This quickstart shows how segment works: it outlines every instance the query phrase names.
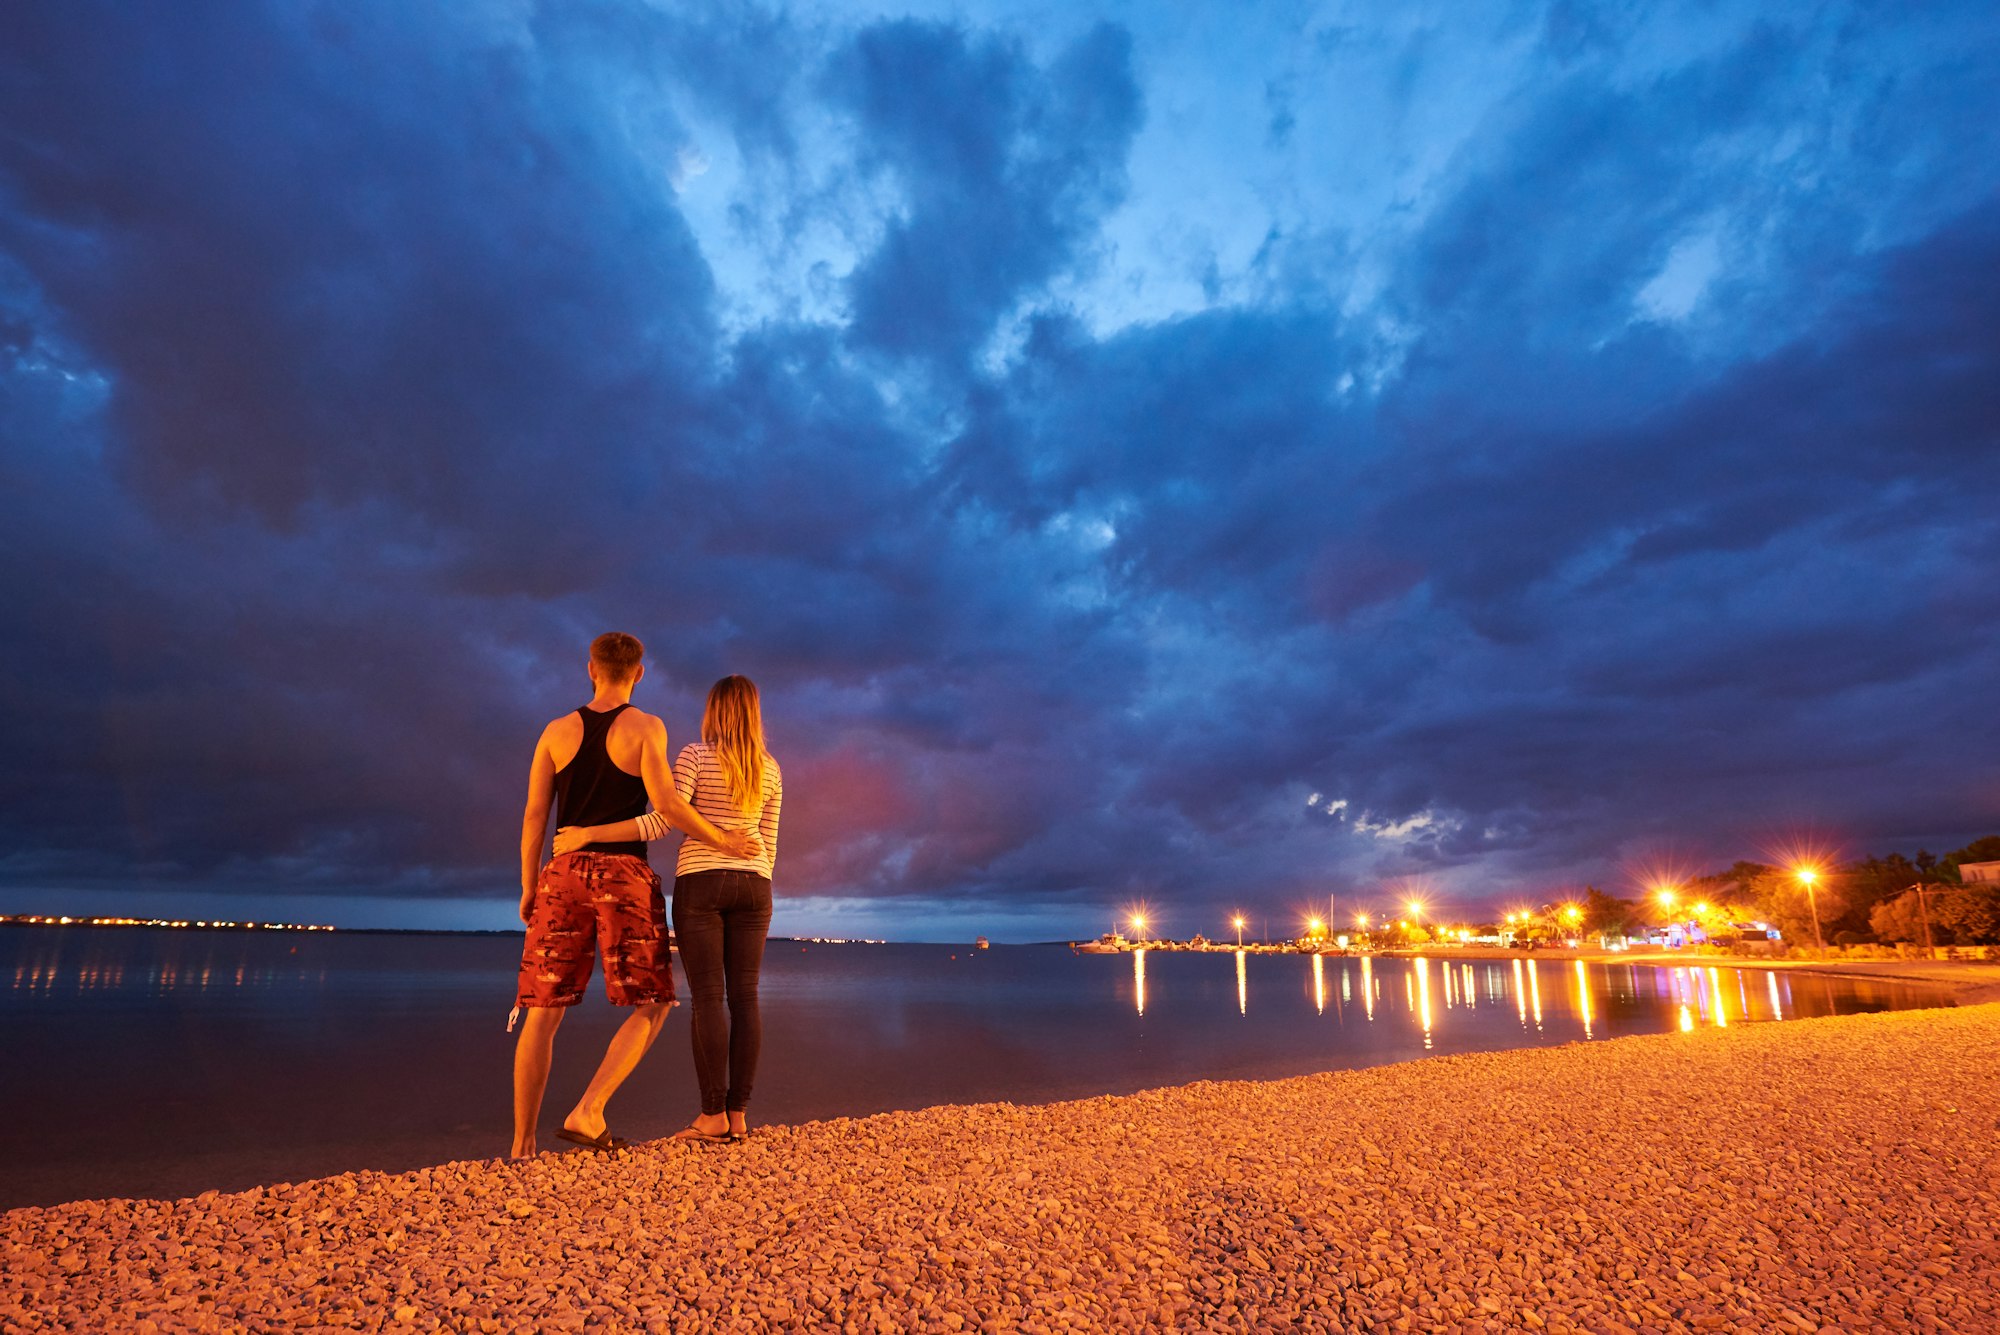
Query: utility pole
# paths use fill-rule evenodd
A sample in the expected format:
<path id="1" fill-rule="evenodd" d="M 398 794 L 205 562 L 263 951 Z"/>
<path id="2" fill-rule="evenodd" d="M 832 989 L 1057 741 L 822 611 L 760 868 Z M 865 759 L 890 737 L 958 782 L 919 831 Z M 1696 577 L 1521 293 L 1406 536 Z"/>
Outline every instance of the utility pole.
<path id="1" fill-rule="evenodd" d="M 1920 882 L 1910 887 L 1916 892 L 1918 897 L 1927 958 L 1931 957 L 1934 951 L 1931 929 L 1928 917 L 1924 882 Z"/>

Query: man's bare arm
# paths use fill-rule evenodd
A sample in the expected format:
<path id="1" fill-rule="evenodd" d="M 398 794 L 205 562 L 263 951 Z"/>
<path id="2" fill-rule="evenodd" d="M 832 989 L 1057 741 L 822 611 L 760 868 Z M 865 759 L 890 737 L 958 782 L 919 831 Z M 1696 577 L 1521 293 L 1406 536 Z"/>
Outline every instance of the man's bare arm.
<path id="1" fill-rule="evenodd" d="M 724 831 L 713 825 L 678 793 L 667 757 L 668 735 L 664 722 L 654 717 L 642 743 L 642 778 L 653 806 L 670 824 L 733 858 L 752 859 L 761 854 L 762 844 L 754 831 Z"/>
<path id="2" fill-rule="evenodd" d="M 555 768 L 550 752 L 547 730 L 537 744 L 530 772 L 527 797 L 523 818 L 521 844 L 521 885 L 520 915 L 524 923 L 531 920 L 554 791 Z"/>

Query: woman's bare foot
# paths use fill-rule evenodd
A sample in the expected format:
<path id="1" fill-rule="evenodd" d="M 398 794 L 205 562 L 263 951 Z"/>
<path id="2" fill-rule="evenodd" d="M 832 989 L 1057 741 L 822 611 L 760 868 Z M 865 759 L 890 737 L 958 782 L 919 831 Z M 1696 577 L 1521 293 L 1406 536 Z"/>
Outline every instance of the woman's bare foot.
<path id="1" fill-rule="evenodd" d="M 729 1134 L 738 1137 L 747 1136 L 747 1118 L 744 1110 L 731 1110 L 726 1114 Z"/>
<path id="2" fill-rule="evenodd" d="M 675 1131 L 671 1138 L 677 1141 L 717 1141 L 728 1138 L 730 1131 L 730 1120 L 721 1113 L 703 1113 L 688 1124 L 686 1131 Z"/>

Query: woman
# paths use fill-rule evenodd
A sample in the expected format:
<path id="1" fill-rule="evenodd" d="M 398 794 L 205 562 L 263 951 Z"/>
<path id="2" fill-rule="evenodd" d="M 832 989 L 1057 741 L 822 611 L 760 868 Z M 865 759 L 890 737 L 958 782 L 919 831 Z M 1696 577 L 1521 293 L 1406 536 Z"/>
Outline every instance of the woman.
<path id="1" fill-rule="evenodd" d="M 673 1139 L 717 1144 L 747 1135 L 747 1110 L 762 1037 L 757 991 L 760 963 L 772 911 L 772 886 L 782 794 L 781 772 L 765 745 L 757 687 L 747 678 L 734 674 L 717 682 L 708 694 L 699 741 L 682 749 L 674 768 L 674 784 L 681 797 L 721 830 L 754 829 L 762 836 L 762 854 L 753 858 L 732 858 L 693 840 L 684 841 L 678 855 L 671 919 L 692 1001 L 692 1045 L 701 1098 L 701 1114 Z M 670 828 L 656 812 L 631 821 L 558 833 L 576 843 L 661 838 Z"/>

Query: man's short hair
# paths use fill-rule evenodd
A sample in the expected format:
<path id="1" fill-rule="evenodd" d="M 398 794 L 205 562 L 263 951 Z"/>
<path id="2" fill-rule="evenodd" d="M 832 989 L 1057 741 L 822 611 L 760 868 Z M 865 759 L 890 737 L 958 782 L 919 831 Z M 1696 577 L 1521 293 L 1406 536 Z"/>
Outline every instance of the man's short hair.
<path id="1" fill-rule="evenodd" d="M 633 679 L 643 661 L 644 645 L 634 636 L 620 632 L 608 632 L 595 638 L 590 646 L 590 659 L 611 684 L 622 684 Z"/>

